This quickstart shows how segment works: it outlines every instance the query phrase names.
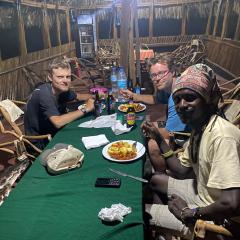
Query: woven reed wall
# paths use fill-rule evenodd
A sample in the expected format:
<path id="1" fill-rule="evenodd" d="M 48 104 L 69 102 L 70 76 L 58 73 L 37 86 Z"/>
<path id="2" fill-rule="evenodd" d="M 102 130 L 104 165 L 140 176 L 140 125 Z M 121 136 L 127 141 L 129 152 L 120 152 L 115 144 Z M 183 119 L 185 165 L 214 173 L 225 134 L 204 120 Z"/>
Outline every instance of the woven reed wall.
<path id="1" fill-rule="evenodd" d="M 217 64 L 228 71 L 237 76 L 240 76 L 240 69 L 239 65 L 240 53 L 240 47 L 239 43 L 233 44 L 235 43 L 230 43 L 227 41 L 212 37 L 208 37 L 206 41 L 206 45 L 207 55 L 208 59 Z"/>
<path id="2" fill-rule="evenodd" d="M 73 41 L 72 43 L 59 46 L 27 54 L 24 58 L 22 57 L 17 57 L 5 60 L 0 62 L 0 100 L 6 99 L 25 100 L 33 89 L 36 82 L 26 77 L 26 75 L 23 71 L 23 67 L 27 67 L 34 71 L 37 75 L 41 77 L 41 81 L 45 81 L 49 62 L 55 57 L 65 55 L 69 57 L 76 57 L 75 48 L 75 44 Z"/>
<path id="3" fill-rule="evenodd" d="M 178 36 L 166 36 L 154 37 L 150 38 L 148 37 L 144 37 L 140 38 L 140 43 L 144 45 L 144 44 L 151 45 L 161 46 L 178 45 L 186 43 L 192 39 L 199 38 L 203 37 L 201 36 L 203 35 L 183 35 L 185 36 L 180 35 Z M 98 39 L 97 43 L 99 47 L 112 46 L 115 44 L 114 39 Z"/>

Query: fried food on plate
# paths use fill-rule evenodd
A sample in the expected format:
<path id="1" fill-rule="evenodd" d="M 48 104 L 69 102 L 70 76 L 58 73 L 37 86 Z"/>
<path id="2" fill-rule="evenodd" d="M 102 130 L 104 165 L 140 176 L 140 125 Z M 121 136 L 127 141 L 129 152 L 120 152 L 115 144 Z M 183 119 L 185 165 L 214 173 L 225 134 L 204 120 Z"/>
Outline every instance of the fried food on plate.
<path id="1" fill-rule="evenodd" d="M 121 141 L 113 143 L 113 144 L 109 147 L 107 151 L 110 156 L 115 159 L 120 160 L 127 160 L 135 158 L 137 155 L 137 151 L 136 147 L 131 144 L 127 142 Z"/>

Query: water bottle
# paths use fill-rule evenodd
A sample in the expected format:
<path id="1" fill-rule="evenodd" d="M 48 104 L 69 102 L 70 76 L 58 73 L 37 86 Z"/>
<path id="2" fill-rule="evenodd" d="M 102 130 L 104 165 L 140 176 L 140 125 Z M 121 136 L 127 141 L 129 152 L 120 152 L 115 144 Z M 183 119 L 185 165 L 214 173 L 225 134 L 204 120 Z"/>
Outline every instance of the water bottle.
<path id="1" fill-rule="evenodd" d="M 118 86 L 118 90 L 123 89 L 127 89 L 127 78 L 123 67 L 119 67 L 118 76 L 117 82 Z M 118 93 L 118 102 L 125 102 L 127 101 L 124 97 L 120 92 L 119 90 Z"/>
<path id="2" fill-rule="evenodd" d="M 112 93 L 113 97 L 116 99 L 118 94 L 118 90 L 117 75 L 117 69 L 116 67 L 112 67 L 111 75 L 110 77 L 111 81 Z"/>

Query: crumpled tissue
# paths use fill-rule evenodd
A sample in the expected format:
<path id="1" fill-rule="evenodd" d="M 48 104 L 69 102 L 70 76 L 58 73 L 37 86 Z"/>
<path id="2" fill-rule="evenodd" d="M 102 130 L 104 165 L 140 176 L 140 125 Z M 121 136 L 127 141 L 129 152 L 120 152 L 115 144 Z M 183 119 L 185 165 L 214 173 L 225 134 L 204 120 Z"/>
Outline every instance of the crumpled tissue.
<path id="1" fill-rule="evenodd" d="M 96 119 L 81 123 L 78 127 L 89 128 L 100 128 L 111 127 L 115 124 L 117 116 L 116 112 L 115 114 L 110 115 L 106 115 L 98 117 Z"/>
<path id="2" fill-rule="evenodd" d="M 86 149 L 89 149 L 99 147 L 103 145 L 105 145 L 109 143 L 109 141 L 106 137 L 105 134 L 100 134 L 100 135 L 84 137 L 82 137 L 82 141 Z"/>
<path id="3" fill-rule="evenodd" d="M 120 203 L 116 204 L 112 204 L 111 207 L 112 208 L 102 208 L 98 214 L 98 217 L 103 220 L 109 222 L 115 221 L 119 221 L 123 222 L 123 217 L 128 214 L 132 212 L 132 211 L 131 207 L 127 207 Z"/>
<path id="4" fill-rule="evenodd" d="M 129 128 L 128 129 L 126 124 L 123 125 L 121 122 L 122 121 L 117 120 L 113 126 L 111 127 L 113 132 L 114 132 L 115 135 L 119 135 L 130 131 L 132 127 Z"/>

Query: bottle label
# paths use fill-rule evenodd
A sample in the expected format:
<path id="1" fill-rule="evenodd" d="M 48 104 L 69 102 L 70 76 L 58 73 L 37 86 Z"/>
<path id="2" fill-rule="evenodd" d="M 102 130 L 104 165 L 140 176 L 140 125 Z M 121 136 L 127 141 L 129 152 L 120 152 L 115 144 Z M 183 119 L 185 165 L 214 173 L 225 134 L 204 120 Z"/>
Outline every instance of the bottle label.
<path id="1" fill-rule="evenodd" d="M 127 80 L 125 79 L 119 79 L 118 82 L 118 88 L 123 89 L 127 89 Z"/>
<path id="2" fill-rule="evenodd" d="M 129 112 L 127 115 L 127 124 L 128 126 L 132 126 L 135 125 L 135 113 L 133 112 Z"/>

